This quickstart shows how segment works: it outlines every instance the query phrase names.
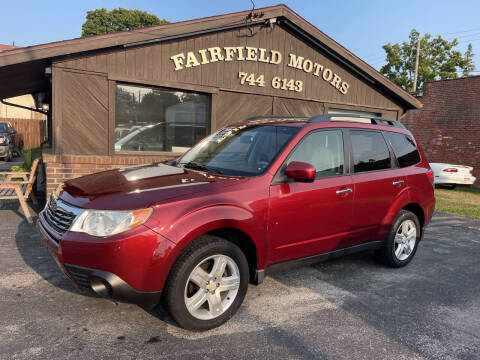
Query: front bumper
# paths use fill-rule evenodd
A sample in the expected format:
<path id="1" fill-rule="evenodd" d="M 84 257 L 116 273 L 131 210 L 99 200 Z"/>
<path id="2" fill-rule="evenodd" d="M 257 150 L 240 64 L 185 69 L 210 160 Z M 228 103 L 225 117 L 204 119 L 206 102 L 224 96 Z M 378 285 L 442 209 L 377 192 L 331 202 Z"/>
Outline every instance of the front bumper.
<path id="1" fill-rule="evenodd" d="M 113 272 L 82 266 L 71 264 L 65 261 L 63 250 L 60 244 L 60 240 L 57 240 L 42 222 L 42 215 L 37 222 L 37 229 L 41 239 L 64 274 L 71 279 L 78 289 L 82 291 L 93 291 L 99 296 L 123 302 L 138 304 L 144 306 L 156 304 L 160 301 L 162 291 L 139 291 Z"/>
<path id="2" fill-rule="evenodd" d="M 93 290 L 98 295 L 102 297 L 109 298 L 122 302 L 131 303 L 148 306 L 159 303 L 161 298 L 161 291 L 153 292 L 143 292 L 135 290 L 135 289 L 115 274 L 97 269 L 93 269 L 69 264 L 64 264 L 64 267 L 72 280 L 83 288 L 88 288 Z"/>
<path id="3" fill-rule="evenodd" d="M 434 183 L 438 185 L 447 184 L 471 185 L 476 181 L 476 177 L 469 175 L 463 176 L 459 175 L 455 176 L 444 176 L 440 175 L 440 176 L 436 175 L 434 179 Z"/>

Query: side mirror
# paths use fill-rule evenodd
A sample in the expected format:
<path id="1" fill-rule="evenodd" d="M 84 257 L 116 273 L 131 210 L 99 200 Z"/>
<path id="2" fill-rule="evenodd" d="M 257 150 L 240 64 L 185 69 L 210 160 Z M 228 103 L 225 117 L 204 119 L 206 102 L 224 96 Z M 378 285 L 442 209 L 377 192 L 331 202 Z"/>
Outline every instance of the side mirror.
<path id="1" fill-rule="evenodd" d="M 294 161 L 287 165 L 285 172 L 286 176 L 296 181 L 303 182 L 314 182 L 316 174 L 316 168 L 312 165 L 307 163 Z"/>

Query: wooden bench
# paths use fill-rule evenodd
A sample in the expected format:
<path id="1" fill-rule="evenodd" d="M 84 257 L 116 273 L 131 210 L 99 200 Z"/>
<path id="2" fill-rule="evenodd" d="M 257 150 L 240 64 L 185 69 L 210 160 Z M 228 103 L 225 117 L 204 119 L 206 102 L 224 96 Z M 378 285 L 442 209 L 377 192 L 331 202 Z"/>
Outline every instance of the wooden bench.
<path id="1" fill-rule="evenodd" d="M 18 199 L 21 205 L 23 211 L 29 223 L 32 223 L 31 215 L 26 202 L 30 196 L 33 204 L 38 204 L 37 200 L 33 192 L 33 185 L 36 177 L 36 173 L 39 162 L 38 158 L 33 161 L 30 172 L 0 172 L 0 200 L 13 199 Z M 19 178 L 23 179 L 23 181 L 12 181 L 12 179 L 17 179 Z"/>

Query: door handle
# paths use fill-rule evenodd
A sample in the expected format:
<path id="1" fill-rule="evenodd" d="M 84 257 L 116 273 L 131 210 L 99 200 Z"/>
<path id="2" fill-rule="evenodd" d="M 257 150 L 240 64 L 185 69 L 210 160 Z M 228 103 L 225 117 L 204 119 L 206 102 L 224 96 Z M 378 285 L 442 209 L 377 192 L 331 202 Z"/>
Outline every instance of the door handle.
<path id="1" fill-rule="evenodd" d="M 393 181 L 392 184 L 393 185 L 395 186 L 404 184 L 405 181 L 403 180 L 399 180 L 397 181 Z"/>
<path id="2" fill-rule="evenodd" d="M 346 189 L 337 190 L 336 193 L 338 195 L 349 193 L 351 193 L 354 191 L 350 188 L 344 188 Z"/>

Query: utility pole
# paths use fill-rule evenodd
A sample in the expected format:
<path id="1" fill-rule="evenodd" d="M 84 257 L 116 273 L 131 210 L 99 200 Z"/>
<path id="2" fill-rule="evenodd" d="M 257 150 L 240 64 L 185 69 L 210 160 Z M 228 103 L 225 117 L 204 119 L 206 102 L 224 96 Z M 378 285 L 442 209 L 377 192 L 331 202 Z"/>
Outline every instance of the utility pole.
<path id="1" fill-rule="evenodd" d="M 414 81 L 413 86 L 413 91 L 415 94 L 417 87 L 418 69 L 419 64 L 419 60 L 420 48 L 421 40 L 419 37 L 417 44 L 416 60 L 415 65 Z"/>

